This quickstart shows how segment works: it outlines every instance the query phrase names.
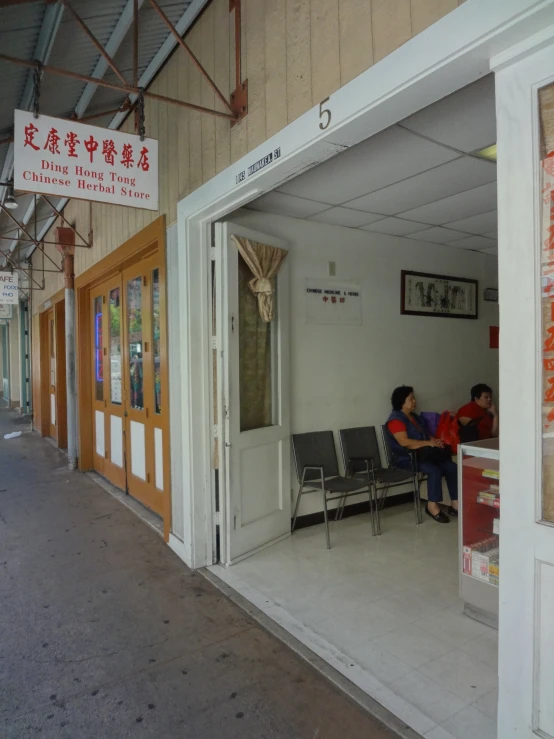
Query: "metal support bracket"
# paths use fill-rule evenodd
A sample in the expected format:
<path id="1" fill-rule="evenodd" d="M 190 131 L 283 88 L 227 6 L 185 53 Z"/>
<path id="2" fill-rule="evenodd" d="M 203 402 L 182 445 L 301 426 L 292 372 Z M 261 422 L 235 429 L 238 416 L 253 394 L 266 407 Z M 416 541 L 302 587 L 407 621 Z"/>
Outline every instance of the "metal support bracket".
<path id="1" fill-rule="evenodd" d="M 235 116 L 235 120 L 230 123 L 232 127 L 242 120 L 248 114 L 248 80 L 242 80 L 241 69 L 242 43 L 242 31 L 241 0 L 229 0 L 229 13 L 234 13 L 235 49 L 235 88 L 231 93 L 230 98 L 232 111 Z"/>

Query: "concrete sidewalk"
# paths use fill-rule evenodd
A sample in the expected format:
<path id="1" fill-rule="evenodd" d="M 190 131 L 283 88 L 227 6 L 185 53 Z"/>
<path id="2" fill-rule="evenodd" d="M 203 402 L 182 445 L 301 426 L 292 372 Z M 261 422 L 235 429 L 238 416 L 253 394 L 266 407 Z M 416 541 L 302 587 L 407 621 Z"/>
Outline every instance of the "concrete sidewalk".
<path id="1" fill-rule="evenodd" d="M 27 432 L 17 439 L 4 440 L 4 432 L 25 429 L 10 411 L 0 410 L 0 697 L 0 738 L 11 739 L 38 737 L 45 739 L 117 739 L 124 738 L 251 739 L 392 739 L 396 737 L 281 642 L 268 633 L 199 574 L 189 571 L 152 529 L 85 475 L 68 472 L 64 456 L 35 434 Z"/>

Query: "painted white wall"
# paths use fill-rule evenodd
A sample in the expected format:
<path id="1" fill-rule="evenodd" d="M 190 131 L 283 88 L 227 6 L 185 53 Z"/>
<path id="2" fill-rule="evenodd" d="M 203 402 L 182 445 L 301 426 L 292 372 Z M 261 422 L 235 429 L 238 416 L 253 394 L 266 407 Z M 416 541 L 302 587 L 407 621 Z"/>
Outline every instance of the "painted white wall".
<path id="1" fill-rule="evenodd" d="M 179 281 L 177 245 L 177 224 L 173 224 L 166 229 L 166 243 L 167 275 L 166 284 L 168 312 L 168 349 L 170 396 L 170 419 L 171 467 L 172 534 L 182 541 L 184 536 L 183 504 L 184 500 L 183 489 L 183 476 L 179 446 L 181 438 L 181 417 L 180 412 L 182 399 L 181 385 L 179 381 L 180 341 L 180 319 L 179 311 L 174 308 L 178 303 Z"/>
<path id="2" fill-rule="evenodd" d="M 498 350 L 489 349 L 489 326 L 498 324 L 498 305 L 482 300 L 484 287 L 497 287 L 497 261 L 495 257 L 460 249 L 252 211 L 243 210 L 228 218 L 234 222 L 283 239 L 289 243 L 291 284 L 291 416 L 293 433 L 333 429 L 339 450 L 337 431 L 341 428 L 366 425 L 380 426 L 390 414 L 390 395 L 395 386 L 405 384 L 414 385 L 420 410 L 441 411 L 447 409 L 455 410 L 469 400 L 470 387 L 477 382 L 487 382 L 496 391 L 498 384 Z M 479 320 L 405 316 L 400 314 L 400 273 L 403 269 L 479 279 Z M 357 281 L 361 286 L 363 319 L 362 326 L 325 326 L 306 324 L 304 320 L 304 278 L 327 278 L 329 261 L 336 262 L 336 279 Z M 322 509 L 316 494 L 303 498 L 300 515 Z M 294 470 L 291 484 L 295 497 L 298 485 Z"/>

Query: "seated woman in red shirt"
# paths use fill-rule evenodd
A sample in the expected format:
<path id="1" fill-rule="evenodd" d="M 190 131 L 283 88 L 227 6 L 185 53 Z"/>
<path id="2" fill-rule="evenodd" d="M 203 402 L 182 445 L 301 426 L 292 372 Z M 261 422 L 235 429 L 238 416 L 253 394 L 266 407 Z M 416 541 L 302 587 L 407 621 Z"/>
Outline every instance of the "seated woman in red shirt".
<path id="1" fill-rule="evenodd" d="M 434 438 L 428 434 L 423 421 L 415 412 L 416 404 L 413 388 L 409 386 L 400 386 L 393 391 L 391 401 L 393 409 L 387 421 L 386 427 L 388 434 L 389 445 L 394 458 L 394 466 L 406 469 L 411 469 L 410 451 L 418 450 L 419 470 L 427 475 L 427 484 L 428 500 L 425 510 L 426 514 L 439 523 L 448 523 L 449 519 L 438 505 L 442 500 L 442 479 L 445 478 L 451 500 L 450 515 L 457 516 L 458 506 L 458 489 L 457 468 L 443 442 Z"/>
<path id="2" fill-rule="evenodd" d="M 493 403 L 491 387 L 483 383 L 480 383 L 471 388 L 471 401 L 458 410 L 456 417 L 462 427 L 468 427 L 465 440 L 464 437 L 464 431 L 460 429 L 460 437 L 461 441 L 483 440 L 492 438 L 498 436 L 499 418 L 495 407 Z M 474 433 L 470 433 L 470 428 Z"/>

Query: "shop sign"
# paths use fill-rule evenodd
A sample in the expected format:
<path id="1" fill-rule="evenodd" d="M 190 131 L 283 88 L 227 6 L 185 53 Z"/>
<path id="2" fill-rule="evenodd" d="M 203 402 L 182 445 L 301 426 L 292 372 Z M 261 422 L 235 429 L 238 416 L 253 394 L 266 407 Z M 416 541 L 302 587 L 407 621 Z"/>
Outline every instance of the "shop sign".
<path id="1" fill-rule="evenodd" d="M 140 136 L 42 115 L 35 119 L 31 112 L 16 110 L 14 128 L 14 186 L 16 190 L 48 194 L 64 198 L 74 198 L 108 203 L 158 211 L 158 141 L 146 137 L 142 142 Z"/>
<path id="2" fill-rule="evenodd" d="M 12 304 L 9 304 L 4 303 L 0 304 L 0 319 L 10 319 L 13 317 L 12 308 Z"/>
<path id="3" fill-rule="evenodd" d="M 278 147 L 261 158 L 248 167 L 247 170 L 243 170 L 236 175 L 236 185 L 243 183 L 247 178 L 257 173 L 268 166 L 281 157 L 281 148 Z"/>
<path id="4" fill-rule="evenodd" d="M 18 273 L 0 272 L 0 305 L 13 305 L 18 303 Z"/>
<path id="5" fill-rule="evenodd" d="M 305 279 L 305 323 L 327 325 L 346 325 L 357 326 L 362 325 L 362 315 L 360 287 L 357 283 L 323 279 Z"/>

